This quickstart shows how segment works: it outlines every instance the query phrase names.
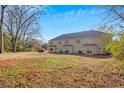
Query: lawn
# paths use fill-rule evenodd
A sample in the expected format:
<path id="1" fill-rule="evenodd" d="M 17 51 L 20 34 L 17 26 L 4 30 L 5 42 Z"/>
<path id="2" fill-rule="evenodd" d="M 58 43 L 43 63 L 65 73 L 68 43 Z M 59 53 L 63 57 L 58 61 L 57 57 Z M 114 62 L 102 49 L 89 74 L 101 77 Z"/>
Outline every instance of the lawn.
<path id="1" fill-rule="evenodd" d="M 109 58 L 97 56 L 95 57 L 90 57 L 75 55 L 54 54 L 45 53 L 29 52 L 23 52 L 21 53 L 9 53 L 1 54 L 0 57 L 0 87 L 124 87 L 124 67 L 123 62 L 120 61 L 114 58 L 108 57 Z"/>

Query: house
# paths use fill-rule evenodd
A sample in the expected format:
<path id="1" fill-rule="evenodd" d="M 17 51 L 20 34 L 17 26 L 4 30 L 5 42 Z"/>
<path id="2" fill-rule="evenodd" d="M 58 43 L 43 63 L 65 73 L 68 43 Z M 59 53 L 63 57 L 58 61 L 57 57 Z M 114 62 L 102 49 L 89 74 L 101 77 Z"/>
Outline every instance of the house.
<path id="1" fill-rule="evenodd" d="M 75 53 L 80 54 L 91 55 L 100 54 L 104 54 L 108 51 L 106 50 L 105 49 L 106 45 L 112 42 L 112 35 L 108 33 L 98 31 L 94 30 L 89 30 L 87 31 L 78 32 L 74 33 L 64 34 L 57 37 L 53 39 L 49 40 L 49 52 L 58 53 Z"/>

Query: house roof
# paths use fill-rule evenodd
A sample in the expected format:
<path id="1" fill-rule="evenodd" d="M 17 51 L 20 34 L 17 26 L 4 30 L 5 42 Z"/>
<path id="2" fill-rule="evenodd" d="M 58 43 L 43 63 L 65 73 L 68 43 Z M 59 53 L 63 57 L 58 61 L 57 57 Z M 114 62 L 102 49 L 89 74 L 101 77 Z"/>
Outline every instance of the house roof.
<path id="1" fill-rule="evenodd" d="M 58 40 L 63 39 L 76 38 L 80 38 L 80 37 L 84 38 L 85 36 L 85 38 L 90 37 L 97 37 L 105 34 L 107 33 L 95 30 L 89 30 L 87 31 L 76 32 L 74 33 L 63 34 L 55 38 L 51 39 L 52 40 Z"/>

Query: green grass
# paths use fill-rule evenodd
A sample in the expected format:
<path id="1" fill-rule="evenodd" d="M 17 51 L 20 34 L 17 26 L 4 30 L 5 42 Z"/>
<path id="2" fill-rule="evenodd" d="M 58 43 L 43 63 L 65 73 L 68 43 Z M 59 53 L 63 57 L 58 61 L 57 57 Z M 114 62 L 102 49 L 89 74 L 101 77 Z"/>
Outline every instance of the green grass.
<path id="1" fill-rule="evenodd" d="M 27 72 L 25 70 L 15 69 L 11 70 L 9 70 L 1 72 L 0 73 L 0 77 L 16 77 L 16 76 L 21 74 L 25 74 Z"/>
<path id="2" fill-rule="evenodd" d="M 34 59 L 30 59 L 23 61 L 23 64 L 17 64 L 15 65 L 19 68 L 25 67 L 30 68 L 34 68 L 41 71 L 53 71 L 54 69 L 67 67 L 70 66 L 78 66 L 83 63 L 77 60 L 75 60 L 74 56 L 66 55 L 68 56 L 63 55 L 65 56 L 61 55 L 63 56 L 58 55 L 56 56 L 45 58 L 39 59 L 41 58 Z"/>
<path id="3" fill-rule="evenodd" d="M 70 60 L 69 60 L 65 57 L 54 57 L 52 58 L 51 58 L 44 60 L 44 62 L 40 64 L 39 63 L 32 65 L 35 67 L 43 71 L 51 71 L 57 68 L 60 68 L 68 66 L 72 66 L 76 65 L 74 66 L 81 64 L 81 62 Z"/>

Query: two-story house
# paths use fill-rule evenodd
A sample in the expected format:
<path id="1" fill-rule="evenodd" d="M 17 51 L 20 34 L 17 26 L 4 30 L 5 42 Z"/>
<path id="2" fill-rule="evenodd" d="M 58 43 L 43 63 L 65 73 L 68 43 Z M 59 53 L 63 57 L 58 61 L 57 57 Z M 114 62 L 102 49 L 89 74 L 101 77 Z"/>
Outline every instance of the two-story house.
<path id="1" fill-rule="evenodd" d="M 49 52 L 62 53 L 78 53 L 88 55 L 101 54 L 105 54 L 106 52 L 105 48 L 107 44 L 111 43 L 112 41 L 112 35 L 108 33 L 98 31 L 94 30 L 88 30 L 90 31 L 85 31 L 73 33 L 65 34 L 59 36 L 55 38 L 50 40 L 49 43 Z"/>

